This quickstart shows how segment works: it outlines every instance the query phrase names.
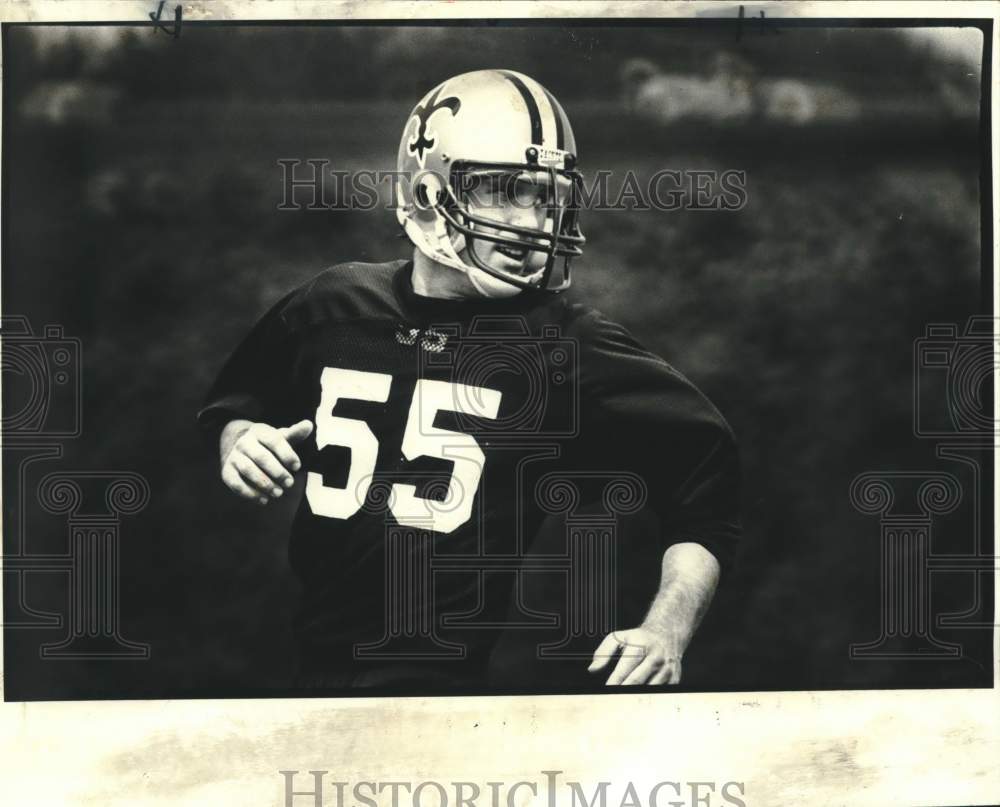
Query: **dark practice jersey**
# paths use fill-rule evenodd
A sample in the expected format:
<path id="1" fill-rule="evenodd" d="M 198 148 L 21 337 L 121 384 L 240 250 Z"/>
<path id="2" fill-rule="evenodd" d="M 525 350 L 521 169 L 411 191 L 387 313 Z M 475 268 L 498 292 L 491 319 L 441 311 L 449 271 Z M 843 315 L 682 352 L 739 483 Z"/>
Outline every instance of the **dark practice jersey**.
<path id="1" fill-rule="evenodd" d="M 278 302 L 258 323 L 225 364 L 198 417 L 213 446 L 226 422 L 237 417 L 283 427 L 308 418 L 316 427 L 299 451 L 306 487 L 292 527 L 288 556 L 304 590 L 295 630 L 305 659 L 318 668 L 363 670 L 398 662 L 463 670 L 473 681 L 510 617 L 533 536 L 545 520 L 597 513 L 598 523 L 646 506 L 658 515 L 656 533 L 648 536 L 651 561 L 673 542 L 696 541 L 709 549 L 726 569 L 738 538 L 738 470 L 733 436 L 721 415 L 689 381 L 604 316 L 561 295 L 527 293 L 505 300 L 454 301 L 421 297 L 411 289 L 411 260 L 381 264 L 349 263 L 328 269 Z M 569 549 L 532 556 L 531 562 L 543 570 L 567 569 Z M 528 627 L 546 616 L 516 607 Z"/>

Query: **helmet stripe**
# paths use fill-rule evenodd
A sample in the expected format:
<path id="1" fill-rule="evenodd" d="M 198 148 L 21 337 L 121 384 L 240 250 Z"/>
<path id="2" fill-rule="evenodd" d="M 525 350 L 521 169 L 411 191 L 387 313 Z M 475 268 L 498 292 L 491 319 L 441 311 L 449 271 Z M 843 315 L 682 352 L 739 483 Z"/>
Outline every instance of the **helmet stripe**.
<path id="1" fill-rule="evenodd" d="M 564 133 L 562 117 L 562 111 L 555 99 L 548 90 L 543 90 L 551 108 L 553 117 L 555 121 L 556 131 L 556 148 L 560 150 L 565 149 L 564 138 Z"/>
<path id="2" fill-rule="evenodd" d="M 526 106 L 528 112 L 531 130 L 531 144 L 542 145 L 542 123 L 539 109 L 534 97 L 531 92 L 521 79 L 516 75 L 508 71 L 498 71 L 513 84 L 520 94 Z"/>

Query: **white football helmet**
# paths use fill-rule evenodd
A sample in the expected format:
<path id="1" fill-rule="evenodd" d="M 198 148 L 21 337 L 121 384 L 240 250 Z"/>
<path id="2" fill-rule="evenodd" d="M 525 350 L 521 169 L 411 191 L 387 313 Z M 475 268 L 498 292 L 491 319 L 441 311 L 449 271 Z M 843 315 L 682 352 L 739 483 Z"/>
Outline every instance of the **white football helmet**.
<path id="1" fill-rule="evenodd" d="M 524 74 L 503 70 L 483 70 L 460 75 L 438 85 L 419 102 L 406 122 L 399 148 L 397 166 L 398 219 L 412 243 L 434 262 L 465 272 L 481 295 L 493 297 L 512 296 L 527 288 L 560 291 L 570 286 L 570 261 L 581 254 L 585 240 L 578 226 L 578 199 L 583 177 L 576 169 L 576 144 L 568 118 L 556 99 L 540 84 Z M 503 222 L 469 211 L 469 195 L 484 176 L 504 183 L 522 178 L 548 185 L 543 229 Z M 476 251 L 476 240 L 490 241 L 525 254 L 522 271 L 507 271 L 490 266 Z M 463 250 L 472 263 L 467 263 L 460 254 Z"/>

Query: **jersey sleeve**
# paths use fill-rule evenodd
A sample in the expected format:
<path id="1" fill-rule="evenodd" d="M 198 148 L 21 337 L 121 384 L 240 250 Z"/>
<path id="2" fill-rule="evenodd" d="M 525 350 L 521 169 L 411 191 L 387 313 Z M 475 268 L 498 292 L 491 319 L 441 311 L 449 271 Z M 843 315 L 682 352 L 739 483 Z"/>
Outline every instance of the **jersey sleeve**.
<path id="1" fill-rule="evenodd" d="M 678 542 L 697 542 L 710 551 L 717 559 L 725 575 L 730 570 L 742 531 L 739 513 L 740 470 L 735 437 L 722 415 L 692 383 L 662 359 L 645 349 L 626 329 L 593 310 L 582 319 L 579 338 L 580 371 L 579 388 L 583 450 L 589 455 L 586 461 L 606 463 L 608 468 L 636 472 L 646 484 L 648 506 L 660 517 L 662 550 Z"/>
<path id="2" fill-rule="evenodd" d="M 220 434 L 226 424 L 236 418 L 284 426 L 283 393 L 287 393 L 290 369 L 289 352 L 290 335 L 282 315 L 286 304 L 294 292 L 282 299 L 261 318 L 228 358 L 208 392 L 197 416 L 198 425 L 210 447 L 218 448 Z"/>

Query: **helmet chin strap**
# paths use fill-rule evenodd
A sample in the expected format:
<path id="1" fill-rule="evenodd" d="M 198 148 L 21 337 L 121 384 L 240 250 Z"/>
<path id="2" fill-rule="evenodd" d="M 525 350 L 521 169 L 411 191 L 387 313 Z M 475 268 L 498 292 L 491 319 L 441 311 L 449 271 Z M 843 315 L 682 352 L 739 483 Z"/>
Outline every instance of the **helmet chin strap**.
<path id="1" fill-rule="evenodd" d="M 447 224 L 439 217 L 436 228 L 440 233 L 438 240 L 442 250 L 446 253 L 450 260 L 447 264 L 464 272 L 477 293 L 483 297 L 495 299 L 513 297 L 521 292 L 520 288 L 484 272 L 476 266 L 471 266 L 460 258 L 460 253 L 474 247 L 461 232 L 448 232 Z"/>
<path id="2" fill-rule="evenodd" d="M 406 218 L 404 228 L 413 243 L 430 258 L 437 263 L 464 273 L 478 294 L 487 298 L 497 299 L 513 297 L 521 293 L 522 289 L 463 261 L 460 255 L 462 251 L 475 248 L 461 232 L 450 232 L 447 223 L 439 217 L 434 225 L 434 234 L 432 238 L 410 219 Z"/>
<path id="3" fill-rule="evenodd" d="M 459 232 L 457 239 L 449 232 L 446 222 L 439 217 L 435 223 L 435 230 L 434 245 L 439 256 L 436 261 L 467 274 L 469 268 L 462 260 L 459 253 L 464 247 L 464 237 Z"/>
<path id="4" fill-rule="evenodd" d="M 443 221 L 435 221 L 435 230 L 433 237 L 424 231 L 410 218 L 405 218 L 404 229 L 413 244 L 425 255 L 436 263 L 463 272 L 467 272 L 469 268 L 464 264 L 452 245 Z"/>
<path id="5" fill-rule="evenodd" d="M 494 276 L 484 271 L 477 266 L 471 266 L 464 264 L 467 268 L 466 273 L 469 280 L 479 294 L 487 298 L 498 299 L 513 297 L 521 293 L 523 289 Z M 458 252 L 464 249 L 471 251 L 475 249 L 475 245 L 467 240 L 464 234 L 458 233 L 454 243 Z"/>

